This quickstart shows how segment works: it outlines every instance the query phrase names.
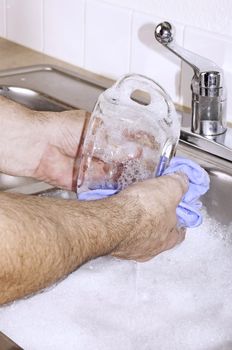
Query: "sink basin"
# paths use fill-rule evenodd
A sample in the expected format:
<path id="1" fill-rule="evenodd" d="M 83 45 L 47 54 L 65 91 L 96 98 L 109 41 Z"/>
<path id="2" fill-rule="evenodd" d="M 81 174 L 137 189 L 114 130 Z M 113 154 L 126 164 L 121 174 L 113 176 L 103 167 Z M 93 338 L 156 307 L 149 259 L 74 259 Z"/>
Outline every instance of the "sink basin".
<path id="1" fill-rule="evenodd" d="M 50 67 L 41 65 L 0 72 L 0 94 L 10 99 L 22 104 L 31 109 L 41 111 L 60 111 L 69 110 L 73 108 L 78 109 L 83 109 L 92 111 L 97 98 L 104 88 L 98 85 L 93 81 L 84 80 L 81 76 L 69 72 L 65 70 L 61 70 L 54 67 Z M 35 194 L 52 188 L 50 185 L 36 181 L 33 179 L 25 177 L 16 177 L 0 173 L 0 190 L 4 190 L 29 194 Z"/>
<path id="2" fill-rule="evenodd" d="M 92 111 L 96 100 L 101 92 L 109 86 L 103 86 L 94 81 L 87 80 L 80 76 L 55 67 L 39 66 L 34 66 L 10 71 L 0 72 L 0 94 L 25 105 L 31 109 L 60 111 L 74 108 Z M 195 161 L 205 168 L 210 175 L 211 183 L 211 187 L 207 194 L 203 197 L 203 203 L 206 208 L 209 215 L 215 218 L 221 223 L 226 225 L 232 222 L 231 208 L 232 208 L 232 163 L 185 144 L 184 142 L 180 141 L 177 152 L 178 156 L 185 156 Z M 58 190 L 47 184 L 39 182 L 29 178 L 16 177 L 0 174 L 0 190 L 30 194 L 35 194 L 52 196 L 64 198 L 75 198 L 75 193 Z"/>
<path id="3" fill-rule="evenodd" d="M 211 187 L 207 194 L 202 198 L 205 209 L 210 217 L 211 225 L 207 226 L 208 217 L 200 228 L 189 231 L 185 241 L 176 249 L 171 250 L 144 264 L 139 264 L 129 261 L 118 261 L 106 256 L 96 259 L 84 265 L 60 283 L 57 287 L 38 294 L 32 298 L 20 301 L 1 309 L 0 315 L 2 330 L 25 348 L 46 348 L 46 344 L 58 349 L 69 348 L 68 344 L 74 344 L 73 349 L 80 344 L 104 342 L 103 348 L 120 348 L 125 344 L 125 349 L 145 348 L 161 348 L 157 343 L 162 342 L 162 349 L 231 349 L 231 248 L 231 244 L 210 237 L 208 232 L 219 236 L 215 219 L 224 226 L 227 232 L 232 220 L 232 167 L 230 162 L 202 151 L 196 147 L 187 145 L 184 141 L 179 141 L 177 155 L 190 158 L 205 168 L 211 178 Z M 52 67 L 36 66 L 0 73 L 0 94 L 36 110 L 49 110 L 60 111 L 72 108 L 82 108 L 91 111 L 99 95 L 107 85 L 102 86 L 93 81 L 87 81 L 75 74 Z M 0 173 L 0 190 L 42 196 L 57 197 L 63 199 L 76 199 L 76 193 L 61 190 L 45 183 L 28 178 L 8 176 Z M 60 329 L 69 329 L 69 332 L 59 336 Z M 6 337 L 0 334 L 0 341 L 6 341 Z M 221 343 L 214 346 L 214 338 Z M 41 317 L 41 306 L 44 310 Z"/>

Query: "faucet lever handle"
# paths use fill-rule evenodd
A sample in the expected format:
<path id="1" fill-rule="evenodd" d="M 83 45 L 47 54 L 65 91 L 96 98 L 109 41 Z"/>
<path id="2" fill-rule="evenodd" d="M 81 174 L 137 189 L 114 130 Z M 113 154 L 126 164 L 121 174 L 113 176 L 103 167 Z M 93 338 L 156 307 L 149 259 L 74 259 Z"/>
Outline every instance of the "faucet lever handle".
<path id="1" fill-rule="evenodd" d="M 190 66 L 192 67 L 195 76 L 199 78 L 202 73 L 209 72 L 213 72 L 222 73 L 222 69 L 213 62 L 184 48 L 180 46 L 174 42 L 174 31 L 171 24 L 168 22 L 162 22 L 156 26 L 154 34 L 157 41 L 177 56 L 184 61 Z"/>

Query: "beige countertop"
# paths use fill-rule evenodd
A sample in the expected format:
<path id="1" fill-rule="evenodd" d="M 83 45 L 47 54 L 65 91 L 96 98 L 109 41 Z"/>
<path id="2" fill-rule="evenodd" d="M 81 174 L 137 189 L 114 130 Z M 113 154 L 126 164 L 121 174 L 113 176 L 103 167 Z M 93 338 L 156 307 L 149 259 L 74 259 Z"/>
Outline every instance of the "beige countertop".
<path id="1" fill-rule="evenodd" d="M 92 80 L 93 79 L 99 82 L 99 84 L 108 85 L 114 81 L 88 71 L 84 69 L 67 63 L 39 52 L 33 50 L 2 38 L 0 38 L 0 71 L 9 69 L 35 65 L 47 64 L 48 65 L 55 65 L 59 67 L 64 68 L 76 73 L 83 75 Z"/>

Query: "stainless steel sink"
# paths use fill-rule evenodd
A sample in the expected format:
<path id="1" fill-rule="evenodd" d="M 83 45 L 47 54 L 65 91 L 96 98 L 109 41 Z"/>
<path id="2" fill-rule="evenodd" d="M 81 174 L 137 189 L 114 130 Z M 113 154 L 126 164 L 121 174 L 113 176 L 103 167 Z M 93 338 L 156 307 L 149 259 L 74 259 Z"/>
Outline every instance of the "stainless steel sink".
<path id="1" fill-rule="evenodd" d="M 84 77 L 55 67 L 39 66 L 33 66 L 14 70 L 0 72 L 0 94 L 25 105 L 30 108 L 37 110 L 47 110 L 60 111 L 74 108 L 92 111 L 94 105 L 97 98 L 102 91 L 110 85 L 105 84 L 104 86 L 93 80 L 88 80 Z M 207 170 L 211 179 L 211 187 L 209 191 L 203 198 L 203 202 L 209 214 L 227 226 L 232 220 L 232 163 L 205 152 L 197 148 L 185 144 L 185 142 L 180 141 L 177 153 L 178 155 L 185 156 L 197 162 Z M 47 184 L 39 182 L 29 178 L 15 177 L 0 174 L 0 190 L 30 194 L 34 194 L 54 196 L 64 198 L 75 198 L 75 194 L 70 192 L 58 190 Z"/>
<path id="2" fill-rule="evenodd" d="M 16 69 L 0 72 L 0 94 L 8 98 L 24 105 L 31 109 L 41 111 L 58 111 L 69 110 L 73 108 L 92 111 L 96 100 L 101 92 L 103 91 L 104 87 L 99 85 L 93 80 L 88 80 L 79 75 L 53 67 L 41 65 Z M 5 174 L 0 173 L 0 190 L 4 190 L 29 194 L 41 193 L 46 190 L 50 190 L 51 186 L 47 184 L 36 181 L 30 178 L 10 176 Z"/>

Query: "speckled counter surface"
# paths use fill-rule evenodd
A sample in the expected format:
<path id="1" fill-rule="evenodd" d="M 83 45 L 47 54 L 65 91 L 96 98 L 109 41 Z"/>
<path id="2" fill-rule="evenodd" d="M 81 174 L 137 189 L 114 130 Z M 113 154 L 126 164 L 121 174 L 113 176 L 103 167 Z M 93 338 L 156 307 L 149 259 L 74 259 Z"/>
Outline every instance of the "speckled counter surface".
<path id="1" fill-rule="evenodd" d="M 46 55 L 42 53 L 35 51 L 2 38 L 0 38 L 0 71 L 13 68 L 17 68 L 27 66 L 44 64 L 51 65 L 55 65 L 83 75 L 87 78 L 97 80 L 100 84 L 107 85 L 113 80 L 108 79 L 85 70 L 81 68 L 67 63 Z"/>

